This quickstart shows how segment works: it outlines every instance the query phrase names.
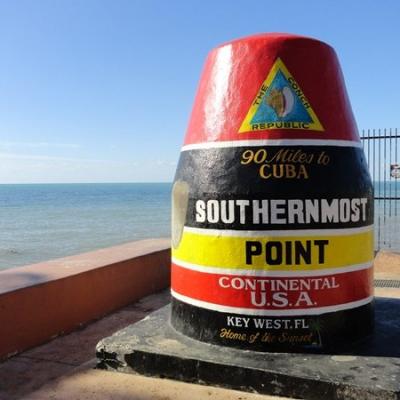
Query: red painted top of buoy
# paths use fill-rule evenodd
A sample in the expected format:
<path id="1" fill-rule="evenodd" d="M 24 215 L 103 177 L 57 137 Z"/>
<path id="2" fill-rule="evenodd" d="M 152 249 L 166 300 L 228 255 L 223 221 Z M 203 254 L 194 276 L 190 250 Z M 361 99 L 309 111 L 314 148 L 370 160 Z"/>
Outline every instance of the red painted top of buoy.
<path id="1" fill-rule="evenodd" d="M 356 125 L 346 91 L 340 66 L 334 50 L 328 45 L 315 39 L 289 34 L 271 33 L 251 36 L 226 43 L 212 50 L 207 58 L 199 85 L 185 139 L 185 145 L 207 142 L 245 140 L 276 139 L 306 139 L 359 141 Z M 259 95 L 261 108 L 254 104 Z M 280 69 L 280 76 L 275 75 Z"/>

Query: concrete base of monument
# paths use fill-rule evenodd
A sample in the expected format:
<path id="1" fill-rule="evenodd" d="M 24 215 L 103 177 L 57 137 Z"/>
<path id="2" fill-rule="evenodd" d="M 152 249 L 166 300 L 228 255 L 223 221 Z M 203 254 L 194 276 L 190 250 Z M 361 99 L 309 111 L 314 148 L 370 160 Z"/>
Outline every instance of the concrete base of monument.
<path id="1" fill-rule="evenodd" d="M 98 368 L 161 377 L 225 387 L 246 391 L 305 399 L 369 399 L 387 400 L 400 398 L 400 303 L 400 299 L 376 298 L 376 327 L 374 335 L 345 353 L 335 354 L 265 353 L 207 344 L 187 337 L 174 330 L 169 323 L 170 306 L 166 306 L 145 319 L 122 330 L 100 341 L 97 347 Z"/>

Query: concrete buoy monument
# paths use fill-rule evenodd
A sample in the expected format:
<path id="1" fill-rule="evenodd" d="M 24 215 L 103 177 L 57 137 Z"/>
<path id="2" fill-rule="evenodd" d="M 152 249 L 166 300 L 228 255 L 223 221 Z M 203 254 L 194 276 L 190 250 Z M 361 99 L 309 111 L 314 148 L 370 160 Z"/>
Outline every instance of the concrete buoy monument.
<path id="1" fill-rule="evenodd" d="M 261 34 L 227 43 L 211 51 L 204 67 L 176 173 L 173 189 L 172 232 L 171 324 L 176 331 L 203 342 L 260 351 L 285 350 L 330 349 L 368 336 L 373 331 L 373 188 L 337 58 L 332 47 L 317 40 L 288 34 Z"/>
<path id="2" fill-rule="evenodd" d="M 97 346 L 98 367 L 110 370 L 168 378 L 259 393 L 306 399 L 366 399 L 387 400 L 400 397 L 400 331 L 399 302 L 397 298 L 373 297 L 373 188 L 337 58 L 331 46 L 314 39 L 286 34 L 262 34 L 226 43 L 210 52 L 205 65 L 181 153 L 172 190 L 171 303 L 143 319 L 102 340 Z"/>

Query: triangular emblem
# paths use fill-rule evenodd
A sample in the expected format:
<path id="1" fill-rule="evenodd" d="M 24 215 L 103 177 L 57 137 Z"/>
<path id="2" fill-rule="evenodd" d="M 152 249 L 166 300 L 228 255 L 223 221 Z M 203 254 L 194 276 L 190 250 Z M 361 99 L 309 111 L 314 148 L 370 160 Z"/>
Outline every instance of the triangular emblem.
<path id="1" fill-rule="evenodd" d="M 275 62 L 264 82 L 262 84 L 238 132 L 250 132 L 273 129 L 293 129 L 323 131 L 324 129 L 300 87 L 288 70 L 279 57 Z"/>

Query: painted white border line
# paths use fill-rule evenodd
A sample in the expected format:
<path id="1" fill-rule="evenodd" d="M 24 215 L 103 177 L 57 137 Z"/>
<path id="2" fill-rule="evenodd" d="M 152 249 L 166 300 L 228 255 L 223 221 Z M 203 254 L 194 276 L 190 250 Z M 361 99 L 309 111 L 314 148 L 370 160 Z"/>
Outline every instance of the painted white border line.
<path id="1" fill-rule="evenodd" d="M 186 151 L 200 149 L 222 148 L 241 147 L 280 146 L 327 146 L 350 147 L 362 148 L 362 143 L 357 141 L 340 140 L 302 139 L 265 139 L 263 140 L 241 140 L 231 141 L 209 142 L 205 142 L 185 145 L 181 148 L 181 152 Z"/>
<path id="2" fill-rule="evenodd" d="M 178 266 L 187 269 L 204 273 L 224 275 L 233 275 L 245 277 L 277 277 L 300 278 L 312 276 L 313 277 L 317 277 L 359 271 L 372 268 L 373 264 L 373 260 L 366 263 L 352 265 L 343 267 L 318 270 L 296 271 L 277 271 L 265 270 L 243 269 L 222 268 L 214 266 L 205 266 L 189 263 L 172 257 L 171 261 Z"/>
<path id="3" fill-rule="evenodd" d="M 373 296 L 371 296 L 361 300 L 343 304 L 318 308 L 302 309 L 278 310 L 265 310 L 241 308 L 219 305 L 198 300 L 193 299 L 177 293 L 171 288 L 171 295 L 178 300 L 191 305 L 198 307 L 220 312 L 236 314 L 262 316 L 284 316 L 307 315 L 317 315 L 360 307 L 369 303 L 373 300 Z"/>
<path id="4" fill-rule="evenodd" d="M 242 237 L 285 237 L 294 236 L 298 237 L 307 236 L 342 236 L 373 231 L 374 227 L 372 224 L 367 226 L 354 228 L 320 229 L 286 230 L 270 230 L 268 231 L 242 230 L 214 229 L 189 227 L 185 226 L 184 233 L 191 233 L 200 235 L 215 236 Z"/>

